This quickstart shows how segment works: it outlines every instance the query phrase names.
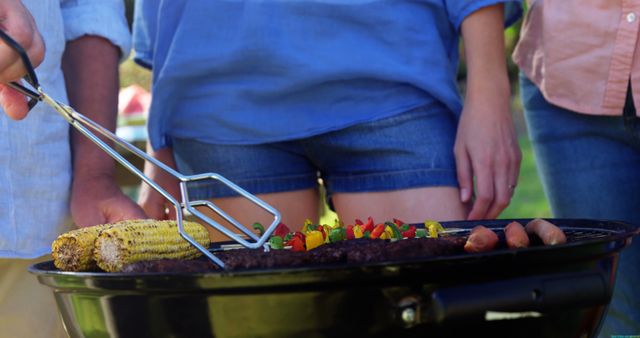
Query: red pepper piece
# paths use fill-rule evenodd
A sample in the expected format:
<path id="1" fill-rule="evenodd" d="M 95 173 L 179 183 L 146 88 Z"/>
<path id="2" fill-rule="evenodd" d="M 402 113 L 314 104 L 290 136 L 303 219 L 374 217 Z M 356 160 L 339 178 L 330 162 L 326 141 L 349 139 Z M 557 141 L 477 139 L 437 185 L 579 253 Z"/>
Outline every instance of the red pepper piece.
<path id="1" fill-rule="evenodd" d="M 291 239 L 296 238 L 298 238 L 304 243 L 306 239 L 306 236 L 301 232 L 293 232 L 292 235 Z"/>
<path id="2" fill-rule="evenodd" d="M 283 238 L 291 231 L 284 223 L 279 223 L 273 233 L 273 236 L 279 236 Z"/>
<path id="3" fill-rule="evenodd" d="M 372 218 L 370 217 L 368 217 L 367 223 L 362 225 L 362 229 L 364 231 L 362 232 L 367 231 L 373 232 L 374 228 L 374 222 Z"/>
<path id="4" fill-rule="evenodd" d="M 294 236 L 293 238 L 286 243 L 285 244 L 286 246 L 290 246 L 293 248 L 290 250 L 295 251 L 306 251 L 305 244 L 303 240 L 298 237 Z"/>
<path id="5" fill-rule="evenodd" d="M 406 223 L 401 220 L 394 218 L 393 219 L 393 223 L 394 223 L 398 226 L 396 227 L 400 227 L 404 224 Z"/>
<path id="6" fill-rule="evenodd" d="M 347 240 L 350 240 L 355 239 L 355 235 L 353 229 L 354 225 L 347 225 L 346 230 L 346 236 Z"/>
<path id="7" fill-rule="evenodd" d="M 323 236 L 323 240 L 326 240 L 328 234 L 327 233 L 325 226 L 321 225 L 320 224 L 316 230 L 321 232 Z"/>
<path id="8" fill-rule="evenodd" d="M 410 225 L 409 230 L 402 232 L 402 236 L 405 238 L 415 238 L 416 236 L 416 228 L 415 226 L 411 226 Z"/>
<path id="9" fill-rule="evenodd" d="M 363 225 L 364 223 L 359 219 L 355 219 L 356 226 L 357 225 Z"/>
<path id="10" fill-rule="evenodd" d="M 383 223 L 377 225 L 376 226 L 371 233 L 370 239 L 376 239 L 380 237 L 380 236 L 384 231 L 384 229 L 386 225 Z"/>

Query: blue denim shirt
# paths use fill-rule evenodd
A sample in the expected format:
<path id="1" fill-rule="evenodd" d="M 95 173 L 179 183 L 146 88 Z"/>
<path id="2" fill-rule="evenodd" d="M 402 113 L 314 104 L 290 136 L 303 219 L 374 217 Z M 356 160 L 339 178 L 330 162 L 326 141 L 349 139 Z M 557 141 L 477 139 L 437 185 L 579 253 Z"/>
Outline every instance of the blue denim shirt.
<path id="1" fill-rule="evenodd" d="M 153 101 L 150 109 L 149 134 L 154 148 L 170 145 L 172 137 L 188 138 L 208 143 L 237 144 L 257 144 L 306 137 L 397 114 L 437 100 L 457 115 L 462 106 L 456 83 L 459 31 L 463 19 L 480 8 L 500 3 L 507 3 L 508 23 L 520 15 L 519 0 L 277 0 L 217 1 L 195 0 L 137 0 L 134 28 L 134 45 L 137 61 L 153 69 Z"/>
<path id="2" fill-rule="evenodd" d="M 69 190 L 71 178 L 71 164 L 67 122 L 54 111 L 44 104 L 38 104 L 23 121 L 12 121 L 0 111 L 0 258 L 35 258 L 50 252 L 51 243 L 59 233 L 66 230 L 65 219 L 68 213 Z M 96 35 L 104 37 L 121 48 L 124 58 L 130 53 L 130 36 L 124 15 L 124 8 L 122 0 L 22 0 L 26 7 L 30 10 L 43 37 L 46 45 L 45 59 L 36 71 L 43 89 L 58 100 L 66 101 L 66 94 L 61 66 L 61 60 L 65 42 L 86 35 Z"/>

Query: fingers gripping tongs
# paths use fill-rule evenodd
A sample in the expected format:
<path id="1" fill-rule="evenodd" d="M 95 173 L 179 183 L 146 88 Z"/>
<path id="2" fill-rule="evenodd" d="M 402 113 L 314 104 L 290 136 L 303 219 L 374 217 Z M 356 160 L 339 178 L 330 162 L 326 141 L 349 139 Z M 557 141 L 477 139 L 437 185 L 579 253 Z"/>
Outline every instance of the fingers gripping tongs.
<path id="1" fill-rule="evenodd" d="M 224 263 L 207 249 L 193 239 L 185 230 L 183 226 L 183 212 L 187 211 L 208 225 L 218 230 L 227 236 L 245 247 L 254 249 L 262 247 L 268 248 L 267 241 L 281 219 L 280 213 L 274 208 L 217 173 L 207 173 L 195 175 L 184 175 L 169 167 L 117 136 L 112 132 L 79 113 L 69 106 L 54 99 L 45 93 L 39 84 L 33 67 L 24 49 L 1 29 L 0 37 L 6 44 L 17 52 L 23 62 L 28 73 L 22 79 L 34 89 L 31 89 L 18 82 L 10 82 L 9 86 L 29 97 L 28 108 L 33 108 L 40 100 L 53 108 L 70 124 L 126 168 L 157 191 L 175 207 L 177 225 L 180 235 L 220 267 L 224 269 Z M 260 237 L 251 230 L 240 223 L 217 206 L 208 200 L 189 200 L 188 184 L 195 181 L 214 180 L 219 181 L 267 212 L 273 216 L 273 222 Z M 93 132 L 97 133 L 146 161 L 151 163 L 178 179 L 180 188 L 182 204 L 128 161 L 113 148 L 98 137 Z M 223 226 L 201 212 L 195 207 L 207 207 L 223 218 L 247 236 L 248 240 Z"/>

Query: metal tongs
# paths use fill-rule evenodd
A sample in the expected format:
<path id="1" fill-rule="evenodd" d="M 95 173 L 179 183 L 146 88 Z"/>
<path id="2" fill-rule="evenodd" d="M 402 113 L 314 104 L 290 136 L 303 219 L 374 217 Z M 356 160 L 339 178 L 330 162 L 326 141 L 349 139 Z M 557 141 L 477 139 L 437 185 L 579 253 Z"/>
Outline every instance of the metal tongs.
<path id="1" fill-rule="evenodd" d="M 187 211 L 210 226 L 218 230 L 227 236 L 245 247 L 254 249 L 262 247 L 268 250 L 267 241 L 281 220 L 281 215 L 277 210 L 260 199 L 217 173 L 206 173 L 195 175 L 184 175 L 171 168 L 124 140 L 118 137 L 114 133 L 81 114 L 69 106 L 56 100 L 45 93 L 40 86 L 33 67 L 24 49 L 1 29 L 0 38 L 10 47 L 18 53 L 28 73 L 22 79 L 34 89 L 29 88 L 18 82 L 12 82 L 8 85 L 30 98 L 28 104 L 29 110 L 33 108 L 40 100 L 54 109 L 70 124 L 126 168 L 157 191 L 175 207 L 177 227 L 181 236 L 200 251 L 219 267 L 224 268 L 224 263 L 206 248 L 193 239 L 185 230 L 183 224 L 183 210 Z M 200 200 L 190 201 L 188 191 L 188 184 L 192 181 L 217 180 L 266 211 L 273 216 L 273 221 L 260 237 L 251 230 L 240 223 L 217 206 L 208 200 Z M 127 160 L 114 149 L 95 135 L 91 130 L 95 131 L 128 151 L 158 167 L 179 180 L 182 204 Z M 222 217 L 247 236 L 248 240 L 228 229 L 196 209 L 196 207 L 207 207 Z"/>

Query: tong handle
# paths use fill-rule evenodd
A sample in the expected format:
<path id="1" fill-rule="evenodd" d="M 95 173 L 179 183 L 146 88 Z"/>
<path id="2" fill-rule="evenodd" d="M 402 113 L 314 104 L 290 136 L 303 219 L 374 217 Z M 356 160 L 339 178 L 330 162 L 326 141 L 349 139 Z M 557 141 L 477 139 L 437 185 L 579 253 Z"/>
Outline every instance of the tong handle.
<path id="1" fill-rule="evenodd" d="M 172 204 L 176 211 L 176 221 L 180 235 L 221 268 L 224 268 L 224 263 L 196 241 L 183 228 L 183 209 L 187 210 L 193 215 L 247 248 L 257 248 L 264 247 L 268 249 L 266 242 L 281 220 L 281 215 L 277 210 L 261 200 L 220 175 L 211 173 L 187 176 L 180 173 L 139 149 L 75 110 L 69 106 L 56 101 L 39 89 L 43 101 L 52 106 L 75 128 L 135 175 L 148 184 Z M 218 180 L 266 211 L 274 216 L 274 220 L 266 231 L 259 237 L 246 227 L 241 224 L 221 209 L 209 201 L 189 201 L 187 183 L 206 179 Z M 142 159 L 149 162 L 170 174 L 180 181 L 182 204 L 127 160 L 115 150 L 90 131 L 93 130 Z M 222 217 L 256 242 L 250 242 L 239 236 L 196 209 L 199 206 L 207 207 Z"/>
<path id="2" fill-rule="evenodd" d="M 0 30 L 0 38 L 11 48 L 18 54 L 27 72 L 23 78 L 25 82 L 32 86 L 36 91 L 40 86 L 34 68 L 24 48 L 6 33 L 2 30 Z M 40 93 L 28 88 L 17 82 L 10 82 L 8 85 L 23 94 L 29 97 L 28 108 L 30 111 L 41 99 Z"/>

